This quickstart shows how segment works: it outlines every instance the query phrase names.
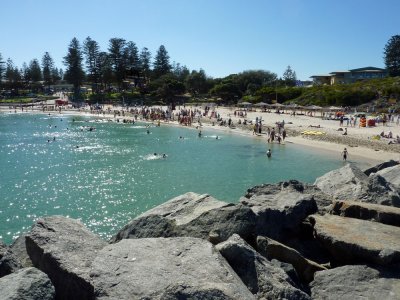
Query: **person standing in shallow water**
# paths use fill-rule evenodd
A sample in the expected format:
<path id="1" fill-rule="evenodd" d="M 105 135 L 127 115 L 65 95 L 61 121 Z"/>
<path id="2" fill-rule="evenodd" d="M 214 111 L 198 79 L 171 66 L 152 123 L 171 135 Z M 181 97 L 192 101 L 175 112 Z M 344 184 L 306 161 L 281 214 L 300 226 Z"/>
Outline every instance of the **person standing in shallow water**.
<path id="1" fill-rule="evenodd" d="M 348 152 L 346 148 L 345 147 L 342 153 L 342 156 L 344 161 L 347 161 Z"/>

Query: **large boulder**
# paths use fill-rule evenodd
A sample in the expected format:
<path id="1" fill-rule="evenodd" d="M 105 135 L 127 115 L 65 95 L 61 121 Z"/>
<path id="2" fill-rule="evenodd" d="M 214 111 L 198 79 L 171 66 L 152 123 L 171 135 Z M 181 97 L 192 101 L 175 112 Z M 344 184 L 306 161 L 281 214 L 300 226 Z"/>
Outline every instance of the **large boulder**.
<path id="1" fill-rule="evenodd" d="M 303 183 L 297 180 L 289 180 L 271 184 L 269 183 L 255 186 L 247 190 L 247 192 L 244 197 L 249 199 L 254 196 L 271 195 L 275 195 L 281 192 L 286 191 L 297 192 L 312 195 L 314 199 L 317 204 L 319 210 L 323 210 L 332 203 L 333 197 L 323 192 L 315 186 L 307 183 Z"/>
<path id="2" fill-rule="evenodd" d="M 222 256 L 216 251 L 211 243 L 202 239 L 187 237 L 178 237 L 176 238 L 159 238 L 125 239 L 117 243 L 108 245 L 100 251 L 92 264 L 91 276 L 95 291 L 96 299 L 152 299 L 156 300 L 173 299 L 241 299 L 245 300 L 255 299 Z"/>
<path id="3" fill-rule="evenodd" d="M 362 172 L 359 168 L 351 164 L 348 164 L 343 167 L 329 172 L 320 177 L 317 178 L 314 184 L 321 190 L 326 193 L 333 196 L 335 199 L 344 200 L 348 199 L 353 200 L 360 199 L 366 196 L 368 187 L 367 189 L 368 176 Z"/>
<path id="4" fill-rule="evenodd" d="M 257 296 L 257 299 L 311 299 L 308 295 L 296 287 L 294 283 L 285 272 L 285 271 L 273 264 L 264 257 L 257 253 L 253 248 L 237 235 L 234 235 L 226 241 L 217 245 L 216 247 L 232 267 L 253 294 Z"/>
<path id="5" fill-rule="evenodd" d="M 400 199 L 399 190 L 391 184 L 383 177 L 378 174 L 371 174 L 368 180 L 368 189 L 366 198 L 360 199 L 364 202 L 373 203 L 391 206 L 400 207 Z"/>
<path id="6" fill-rule="evenodd" d="M 348 265 L 324 271 L 317 272 L 314 280 L 311 284 L 311 294 L 313 299 L 347 300 L 362 299 L 380 299 L 391 300 L 400 299 L 400 282 L 399 275 L 389 271 L 375 269 L 364 265 Z"/>
<path id="7" fill-rule="evenodd" d="M 327 269 L 324 266 L 305 258 L 296 250 L 278 242 L 269 238 L 258 236 L 257 239 L 257 248 L 258 252 L 270 260 L 275 259 L 279 260 L 279 261 L 291 264 L 295 269 L 300 279 L 306 283 L 311 282 L 314 278 L 315 272 L 325 270 Z"/>
<path id="8" fill-rule="evenodd" d="M 22 266 L 20 262 L 13 252 L 11 251 L 10 247 L 5 244 L 0 240 L 0 277 L 10 274 L 22 268 Z"/>
<path id="9" fill-rule="evenodd" d="M 400 263 L 400 228 L 375 222 L 368 221 L 351 218 L 347 218 L 334 215 L 314 215 L 309 217 L 313 223 L 316 237 L 325 247 L 338 262 L 346 264 L 367 263 L 372 263 L 380 265 L 388 265 Z"/>
<path id="10" fill-rule="evenodd" d="M 398 164 L 396 165 L 391 167 L 385 168 L 376 172 L 376 174 L 377 174 L 383 177 L 388 182 L 394 186 L 398 189 L 400 189 L 400 165 Z"/>
<path id="11" fill-rule="evenodd" d="M 174 237 L 183 236 L 194 237 L 206 239 L 215 244 L 225 240 L 231 235 L 235 233 L 239 234 L 245 239 L 249 241 L 255 240 L 255 215 L 249 208 L 241 205 L 236 205 L 217 200 L 208 195 L 201 195 L 194 193 L 187 193 L 170 200 L 150 210 L 139 216 L 126 225 L 112 238 L 110 242 L 116 242 L 128 238 Z"/>
<path id="12" fill-rule="evenodd" d="M 377 173 L 384 170 L 388 168 L 390 168 L 394 166 L 399 165 L 399 163 L 398 161 L 390 160 L 389 161 L 381 163 L 373 167 L 369 168 L 365 170 L 364 169 L 364 173 L 368 176 L 373 173 Z"/>
<path id="13" fill-rule="evenodd" d="M 256 231 L 258 235 L 266 236 L 280 240 L 288 233 L 299 229 L 299 226 L 304 219 L 309 215 L 315 213 L 318 209 L 315 201 L 312 195 L 306 194 L 297 191 L 285 190 L 275 194 L 264 194 L 260 193 L 252 195 L 249 197 L 241 197 L 240 202 L 244 205 L 250 207 L 256 215 Z"/>
<path id="14" fill-rule="evenodd" d="M 400 196 L 396 188 L 389 183 L 382 177 L 378 175 L 372 175 L 369 177 L 357 167 L 351 164 L 347 164 L 347 165 L 339 169 L 331 171 L 316 179 L 314 184 L 324 193 L 332 195 L 335 200 L 350 200 L 367 202 L 385 205 L 400 206 Z"/>
<path id="15" fill-rule="evenodd" d="M 19 261 L 21 265 L 25 268 L 33 266 L 32 262 L 27 252 L 26 248 L 26 244 L 25 239 L 26 241 L 26 235 L 21 235 L 10 245 L 10 249 L 11 251 Z"/>
<path id="16" fill-rule="evenodd" d="M 107 243 L 91 232 L 79 221 L 59 216 L 51 216 L 37 221 L 32 228 L 30 233 L 26 235 L 26 248 L 34 266 L 46 273 L 49 276 L 55 287 L 57 295 L 57 299 L 92 299 L 94 294 L 94 289 L 90 281 L 89 273 L 92 262 L 98 253 Z"/>
<path id="17" fill-rule="evenodd" d="M 400 227 L 400 208 L 383 205 L 373 204 L 356 201 L 334 201 L 331 212 L 332 214 L 347 217 L 368 220 L 374 221 L 389 225 L 398 226 Z"/>
<path id="18" fill-rule="evenodd" d="M 19 270 L 14 273 L 1 278 L 0 281 L 0 299 L 5 300 L 50 300 L 54 299 L 55 295 L 55 289 L 47 275 L 36 268 L 31 267 L 29 268 L 24 268 Z"/>

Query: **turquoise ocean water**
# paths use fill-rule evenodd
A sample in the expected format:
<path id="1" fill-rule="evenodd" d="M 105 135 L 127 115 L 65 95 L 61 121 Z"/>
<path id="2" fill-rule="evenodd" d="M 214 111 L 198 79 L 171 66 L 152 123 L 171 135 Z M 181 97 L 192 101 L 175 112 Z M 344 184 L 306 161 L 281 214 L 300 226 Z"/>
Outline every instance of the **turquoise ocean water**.
<path id="1" fill-rule="evenodd" d="M 271 183 L 291 179 L 313 182 L 315 178 L 343 165 L 338 157 L 330 158 L 323 154 L 291 144 L 267 146 L 265 139 L 256 139 L 204 129 L 202 138 L 198 138 L 196 130 L 171 126 L 151 127 L 148 135 L 146 131 L 146 124 L 129 124 L 98 122 L 93 118 L 78 116 L 19 114 L 0 114 L 0 238 L 7 243 L 30 228 L 36 218 L 48 215 L 62 215 L 80 219 L 93 231 L 107 239 L 132 218 L 153 207 L 186 192 L 208 193 L 220 200 L 235 202 L 252 186 L 264 183 Z M 273 156 L 269 160 L 265 154 L 267 147 L 272 148 Z M 165 153 L 169 156 L 165 160 L 153 153 Z M 94 126 L 95 130 L 89 131 L 83 126 Z"/>

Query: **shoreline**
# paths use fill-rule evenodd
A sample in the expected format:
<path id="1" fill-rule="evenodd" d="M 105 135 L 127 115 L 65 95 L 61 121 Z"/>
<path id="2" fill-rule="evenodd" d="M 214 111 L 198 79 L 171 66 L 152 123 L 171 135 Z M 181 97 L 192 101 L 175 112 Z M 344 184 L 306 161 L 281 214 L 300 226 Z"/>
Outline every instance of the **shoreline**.
<path id="1" fill-rule="evenodd" d="M 328 155 L 337 156 L 338 160 L 341 160 L 341 153 L 344 147 L 348 148 L 349 154 L 349 162 L 354 163 L 362 167 L 372 166 L 390 160 L 400 161 L 400 145 L 387 145 L 378 141 L 373 141 L 364 135 L 358 134 L 354 136 L 342 136 L 341 132 L 333 131 L 331 126 L 327 127 L 327 122 L 334 122 L 332 121 L 322 120 L 315 117 L 301 116 L 299 118 L 278 114 L 253 111 L 247 113 L 247 120 L 253 120 L 260 115 L 263 119 L 263 130 L 266 127 L 274 127 L 278 119 L 290 119 L 285 122 L 285 128 L 288 133 L 285 143 L 302 146 L 320 152 L 324 152 Z M 207 117 L 201 117 L 201 126 L 196 125 L 197 121 L 190 126 L 179 125 L 177 121 L 161 121 L 161 124 L 169 126 L 183 127 L 196 130 L 204 130 L 209 129 L 215 131 L 261 139 L 265 139 L 266 146 L 268 145 L 265 134 L 254 136 L 252 130 L 252 125 L 237 125 L 238 120 L 243 118 L 231 116 L 233 108 L 220 107 L 216 109 L 223 119 L 227 119 L 231 118 L 235 124 L 235 128 L 231 128 L 227 126 L 212 125 L 212 122 L 217 122 Z M 16 112 L 7 108 L 0 108 L 0 113 L 12 114 L 17 113 L 49 114 L 58 116 L 67 115 L 71 115 L 91 117 L 102 119 L 121 120 L 125 119 L 131 120 L 134 118 L 128 113 L 124 116 L 118 116 L 114 118 L 114 114 L 94 114 L 87 110 L 82 111 L 66 109 L 61 112 L 53 111 L 29 110 L 22 112 L 20 110 Z M 311 123 L 311 125 L 316 122 L 325 124 L 318 129 L 324 132 L 324 135 L 304 136 L 300 131 L 309 130 L 304 123 Z M 138 122 L 153 124 L 157 122 L 138 118 Z M 368 134 L 374 131 L 377 132 L 383 128 L 368 128 Z M 394 137 L 400 130 L 400 126 L 395 126 L 396 131 Z M 343 127 L 356 131 L 357 128 Z M 123 110 L 119 107 L 114 107 L 114 110 Z M 189 110 L 197 107 L 186 106 Z M 161 106 L 153 106 L 158 108 Z"/>

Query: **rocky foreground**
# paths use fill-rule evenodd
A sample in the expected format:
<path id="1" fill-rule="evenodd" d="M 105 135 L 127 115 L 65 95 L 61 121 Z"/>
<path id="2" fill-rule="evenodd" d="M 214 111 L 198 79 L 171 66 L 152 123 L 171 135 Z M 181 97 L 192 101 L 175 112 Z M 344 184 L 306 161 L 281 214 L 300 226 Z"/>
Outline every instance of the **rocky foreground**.
<path id="1" fill-rule="evenodd" d="M 241 198 L 238 204 L 230 204 L 217 200 L 210 196 L 188 193 L 175 198 L 139 216 L 126 225 L 108 242 L 91 232 L 79 221 L 59 216 L 46 217 L 37 221 L 28 233 L 20 237 L 10 246 L 0 243 L 0 299 L 232 299 L 400 299 L 400 164 L 391 161 L 363 171 L 351 165 L 332 171 L 317 179 L 313 185 L 299 182 L 295 180 L 253 187 Z"/>

